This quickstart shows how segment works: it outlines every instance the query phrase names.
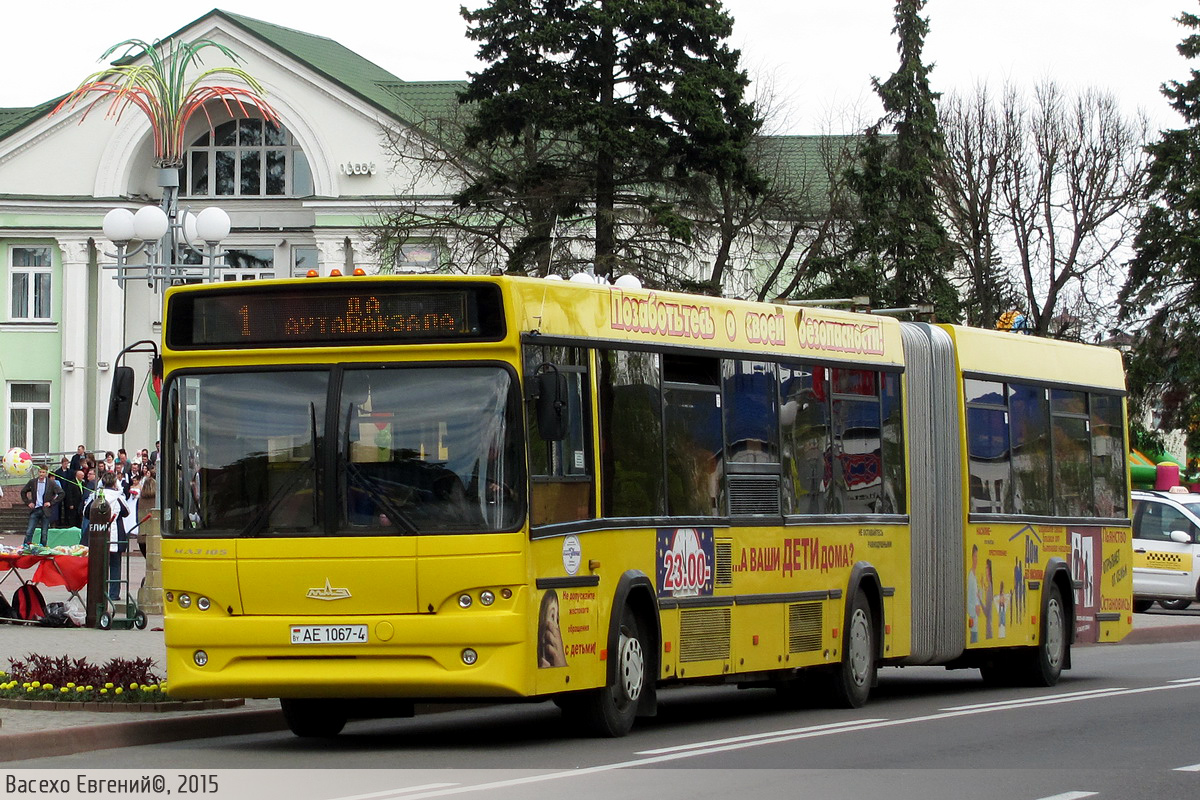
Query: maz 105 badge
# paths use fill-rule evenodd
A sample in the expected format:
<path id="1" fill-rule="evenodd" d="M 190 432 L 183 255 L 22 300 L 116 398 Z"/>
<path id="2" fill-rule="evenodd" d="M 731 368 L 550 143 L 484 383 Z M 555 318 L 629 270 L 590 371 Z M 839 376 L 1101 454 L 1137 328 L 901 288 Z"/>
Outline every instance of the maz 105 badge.
<path id="1" fill-rule="evenodd" d="M 712 596 L 713 590 L 714 537 L 712 528 L 660 528 L 657 532 L 657 578 L 659 597 L 675 597 Z"/>

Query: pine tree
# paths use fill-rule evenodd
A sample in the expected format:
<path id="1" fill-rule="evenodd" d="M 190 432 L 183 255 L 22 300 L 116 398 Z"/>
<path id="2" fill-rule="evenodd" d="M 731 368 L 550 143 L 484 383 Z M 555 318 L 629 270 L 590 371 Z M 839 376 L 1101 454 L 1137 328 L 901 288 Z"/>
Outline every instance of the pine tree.
<path id="1" fill-rule="evenodd" d="M 468 129 L 468 143 L 487 145 L 506 140 L 545 156 L 533 159 L 522 174 L 489 175 L 462 194 L 483 205 L 488 197 L 519 185 L 521 197 L 545 197 L 574 192 L 567 202 L 549 202 L 549 207 L 593 206 L 595 214 L 595 270 L 598 275 L 612 275 L 621 255 L 619 216 L 639 209 L 641 225 L 648 219 L 669 239 L 686 239 L 691 229 L 677 206 L 680 197 L 694 194 L 697 179 L 720 180 L 753 189 L 758 181 L 745 152 L 759 124 L 744 94 L 749 79 L 738 66 L 740 54 L 723 43 L 732 32 L 732 20 L 719 4 L 708 0 L 494 0 L 477 11 L 463 10 L 470 38 L 481 43 L 477 54 L 488 66 L 472 76 L 461 100 L 474 105 L 477 121 Z"/>
<path id="2" fill-rule="evenodd" d="M 956 320 L 958 313 L 957 294 L 951 283 L 952 253 L 936 207 L 936 164 L 945 156 L 936 110 L 937 93 L 931 91 L 928 78 L 931 68 L 922 62 L 923 43 L 929 29 L 928 20 L 920 15 L 926 0 L 897 0 L 894 12 L 900 67 L 887 81 L 872 80 L 885 110 L 884 117 L 867 131 L 856 164 L 848 173 L 849 185 L 860 199 L 860 216 L 853 235 L 854 246 L 840 273 L 830 277 L 836 291 L 870 296 L 876 305 L 908 306 L 920 303 L 932 303 L 940 320 Z M 894 133 L 885 136 L 885 127 Z"/>
<path id="3" fill-rule="evenodd" d="M 1141 326 L 1127 362 L 1132 402 L 1141 410 L 1152 404 L 1162 405 L 1162 429 L 1187 429 L 1189 450 L 1200 448 L 1200 237 L 1200 95 L 1200 72 L 1193 68 L 1186 82 L 1169 81 L 1161 90 L 1187 126 L 1163 132 L 1160 139 L 1146 148 L 1151 157 L 1147 194 L 1152 203 L 1141 219 L 1126 282 L 1120 296 L 1122 321 Z M 1189 61 L 1200 54 L 1200 16 L 1184 12 L 1176 20 L 1191 31 L 1176 48 Z"/>

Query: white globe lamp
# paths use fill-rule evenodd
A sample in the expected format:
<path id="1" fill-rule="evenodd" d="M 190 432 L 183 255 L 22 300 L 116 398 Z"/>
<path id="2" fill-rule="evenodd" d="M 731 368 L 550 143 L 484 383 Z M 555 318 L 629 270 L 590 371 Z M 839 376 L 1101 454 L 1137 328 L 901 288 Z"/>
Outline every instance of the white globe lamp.
<path id="1" fill-rule="evenodd" d="M 197 217 L 195 225 L 196 233 L 202 241 L 214 245 L 229 235 L 231 228 L 231 222 L 227 213 L 219 207 L 209 207 L 202 210 Z"/>
<path id="2" fill-rule="evenodd" d="M 184 241 L 189 244 L 195 244 L 200 242 L 197 231 L 197 218 L 195 214 L 188 211 L 183 213 L 182 218 L 182 228 Z"/>
<path id="3" fill-rule="evenodd" d="M 168 220 L 164 211 L 159 206 L 145 206 L 138 210 L 133 217 L 135 238 L 145 242 L 156 242 L 164 236 L 168 228 Z"/>
<path id="4" fill-rule="evenodd" d="M 135 237 L 134 214 L 130 210 L 123 208 L 114 208 L 105 215 L 102 227 L 104 234 L 111 242 L 122 244 L 128 242 Z"/>

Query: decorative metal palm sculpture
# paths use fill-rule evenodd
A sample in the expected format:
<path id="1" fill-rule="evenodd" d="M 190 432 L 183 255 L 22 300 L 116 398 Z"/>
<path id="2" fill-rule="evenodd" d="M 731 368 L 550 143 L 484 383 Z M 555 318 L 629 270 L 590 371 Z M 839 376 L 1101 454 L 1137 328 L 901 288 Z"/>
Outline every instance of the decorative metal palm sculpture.
<path id="1" fill-rule="evenodd" d="M 236 64 L 244 60 L 227 46 L 208 39 L 185 42 L 157 40 L 151 44 L 139 39 L 129 39 L 110 47 L 101 58 L 107 59 L 122 50 L 115 63 L 89 76 L 54 109 L 53 113 L 78 105 L 87 95 L 95 95 L 80 121 L 107 97 L 111 99 L 105 118 L 119 119 L 131 105 L 142 111 L 150 122 L 154 136 L 155 166 L 178 169 L 183 164 L 187 123 L 199 111 L 208 116 L 207 104 L 213 100 L 222 103 L 231 116 L 250 116 L 248 105 L 257 110 L 268 123 L 277 124 L 276 113 L 263 98 L 264 90 L 256 79 L 239 66 L 221 66 L 201 70 L 189 79 L 188 68 L 203 66 L 202 51 L 212 47 Z M 201 85 L 215 75 L 229 76 L 244 82 L 246 86 Z M 143 54 L 149 63 L 135 63 Z"/>

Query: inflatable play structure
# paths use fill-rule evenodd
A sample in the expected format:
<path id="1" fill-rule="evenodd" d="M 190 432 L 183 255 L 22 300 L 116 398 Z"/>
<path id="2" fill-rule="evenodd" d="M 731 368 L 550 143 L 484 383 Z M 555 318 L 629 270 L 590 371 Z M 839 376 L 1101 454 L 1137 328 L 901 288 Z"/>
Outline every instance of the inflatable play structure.
<path id="1" fill-rule="evenodd" d="M 1132 488 L 1144 490 L 1165 490 L 1178 485 L 1194 485 L 1200 483 L 1200 476 L 1186 474 L 1185 465 L 1173 456 L 1163 453 L 1147 453 L 1134 449 L 1129 454 L 1130 473 Z"/>

